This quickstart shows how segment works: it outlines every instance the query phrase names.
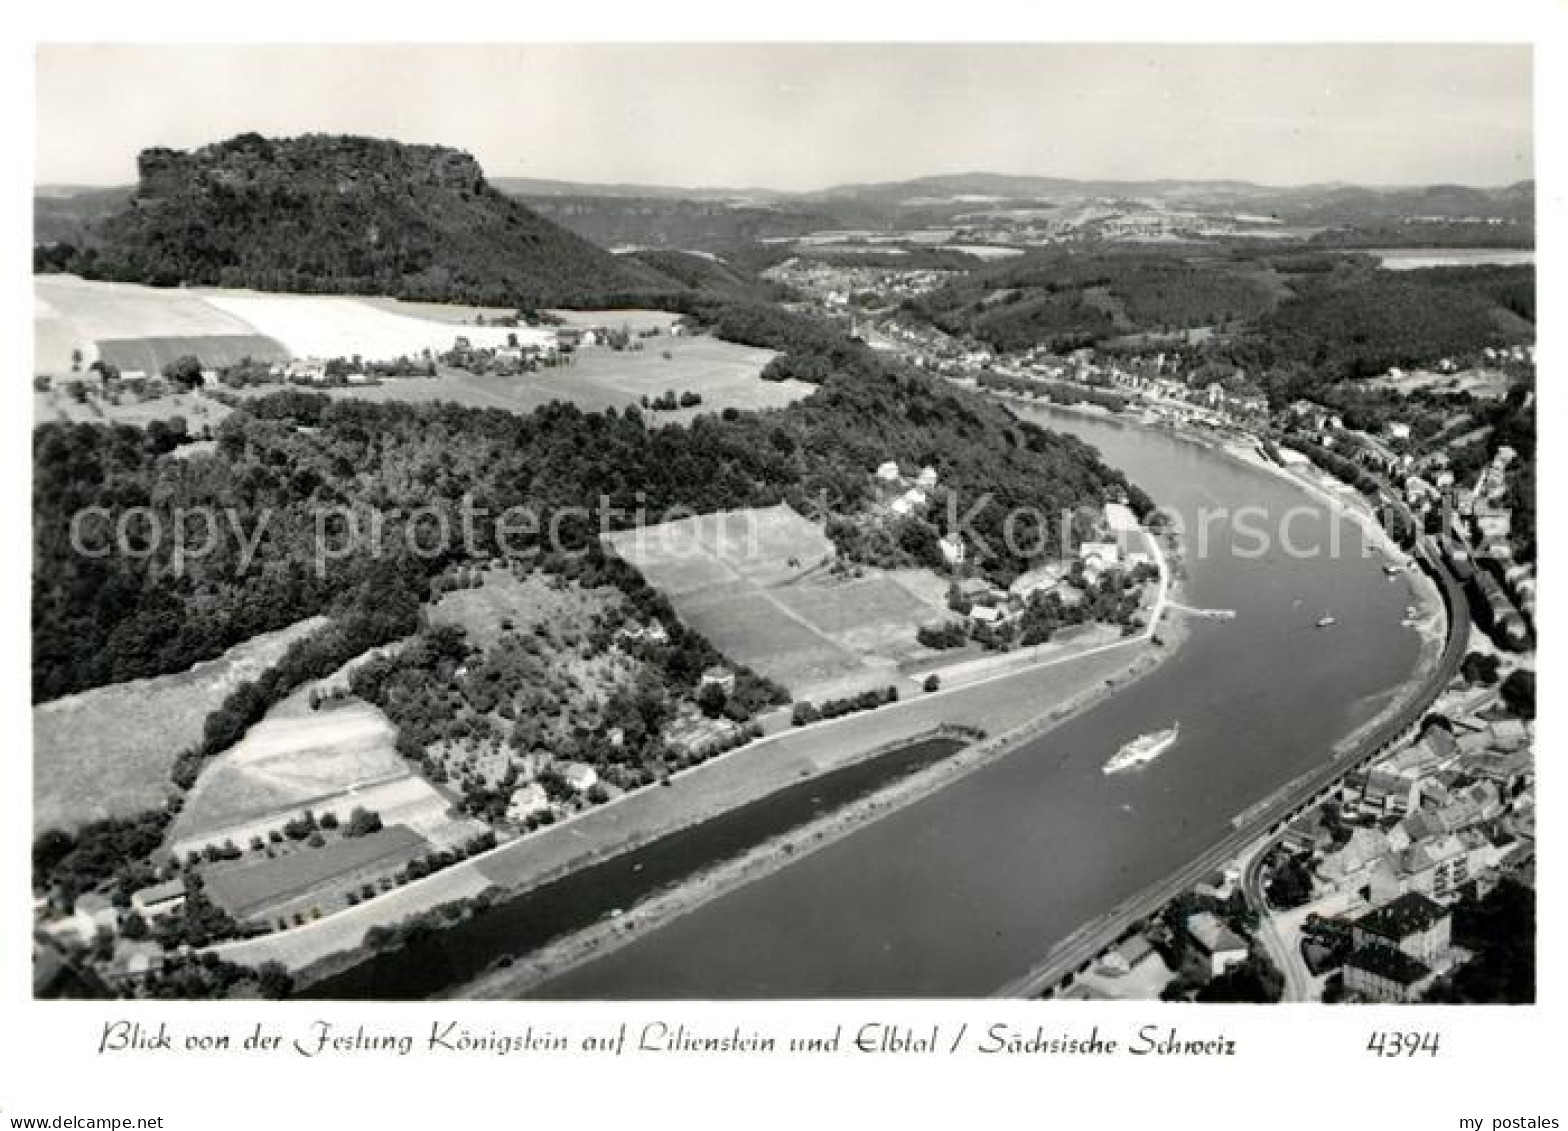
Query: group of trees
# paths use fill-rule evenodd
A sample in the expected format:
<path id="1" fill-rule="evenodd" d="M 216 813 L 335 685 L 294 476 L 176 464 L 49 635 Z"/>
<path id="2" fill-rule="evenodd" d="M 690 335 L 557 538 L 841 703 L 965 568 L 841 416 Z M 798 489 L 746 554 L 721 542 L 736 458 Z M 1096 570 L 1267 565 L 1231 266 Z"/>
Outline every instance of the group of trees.
<path id="1" fill-rule="evenodd" d="M 879 689 L 870 689 L 853 696 L 825 700 L 819 704 L 806 701 L 797 702 L 793 709 L 791 721 L 793 726 L 802 726 L 825 719 L 832 719 L 856 712 L 875 709 L 898 700 L 899 694 L 895 686 Z"/>
<path id="2" fill-rule="evenodd" d="M 696 407 L 702 403 L 702 394 L 689 390 L 683 391 L 679 395 L 673 390 L 669 390 L 651 399 L 645 395 L 641 399 L 642 406 L 656 412 L 673 411 L 679 408 Z"/>

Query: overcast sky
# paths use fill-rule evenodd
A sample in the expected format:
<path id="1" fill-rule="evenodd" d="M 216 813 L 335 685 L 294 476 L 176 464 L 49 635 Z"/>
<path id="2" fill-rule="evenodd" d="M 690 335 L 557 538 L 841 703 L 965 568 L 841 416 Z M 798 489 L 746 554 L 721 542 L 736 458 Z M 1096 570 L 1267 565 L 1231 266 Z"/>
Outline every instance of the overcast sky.
<path id="1" fill-rule="evenodd" d="M 135 180 L 135 153 L 150 145 L 192 147 L 250 130 L 277 137 L 308 132 L 346 132 L 452 145 L 474 152 L 489 175 L 680 185 L 815 189 L 835 184 L 977 170 L 1084 178 L 1235 178 L 1274 184 L 1318 182 L 1502 184 L 1534 176 L 1529 48 L 1450 46 L 948 46 L 240 47 L 43 47 L 37 55 L 37 182 L 111 185 Z"/>

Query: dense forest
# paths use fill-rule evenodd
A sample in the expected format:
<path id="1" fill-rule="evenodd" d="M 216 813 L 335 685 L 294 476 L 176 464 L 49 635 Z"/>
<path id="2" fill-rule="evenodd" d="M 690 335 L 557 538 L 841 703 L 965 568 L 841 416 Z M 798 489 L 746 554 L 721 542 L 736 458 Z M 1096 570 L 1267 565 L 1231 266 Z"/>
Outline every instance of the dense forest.
<path id="1" fill-rule="evenodd" d="M 591 413 L 558 402 L 527 416 L 441 404 L 371 404 L 288 390 L 255 400 L 218 427 L 216 451 L 181 458 L 168 452 L 182 437 L 177 430 L 45 423 L 34 434 L 33 696 L 40 701 L 93 686 L 182 669 L 261 632 L 328 610 L 392 566 L 432 576 L 462 554 L 499 555 L 493 523 L 473 523 L 476 539 L 425 557 L 408 551 L 411 527 L 440 514 L 451 531 L 463 530 L 464 498 L 475 514 L 526 508 L 539 527 L 522 549 L 539 547 L 554 520 L 563 547 L 585 547 L 607 526 L 627 525 L 639 508 L 653 517 L 680 506 L 699 512 L 788 501 L 804 513 L 828 516 L 865 510 L 873 495 L 871 470 L 884 460 L 938 468 L 986 570 L 1005 581 L 1030 563 L 1001 536 L 1010 509 L 1028 505 L 1051 517 L 1050 545 L 1059 544 L 1058 516 L 1122 490 L 1145 509 L 1148 499 L 1081 442 L 1019 421 L 998 404 L 845 346 L 844 365 L 828 374 L 816 394 L 782 411 L 698 416 L 689 426 L 649 427 L 637 409 Z M 355 513 L 363 536 L 375 511 L 383 521 L 379 546 L 347 540 L 349 520 L 333 510 Z M 198 556 L 179 549 L 207 543 L 207 528 L 189 516 L 216 514 L 212 551 Z M 126 534 L 128 553 L 105 553 L 117 528 Z M 89 554 L 72 549 L 73 518 L 79 542 Z"/>
<path id="2" fill-rule="evenodd" d="M 1448 356 L 1466 356 L 1486 347 L 1528 342 L 1534 339 L 1534 270 L 1523 267 L 1447 268 L 1402 272 L 1368 270 L 1339 273 L 1295 285 L 1295 295 L 1258 320 L 1253 329 L 1231 345 L 1232 357 L 1261 366 L 1299 363 L 1311 366 L 1333 379 L 1380 375 L 1392 367 L 1406 367 Z"/>
<path id="3" fill-rule="evenodd" d="M 1266 265 L 1223 258 L 1110 249 L 1087 253 L 1056 251 L 1036 252 L 977 270 L 907 304 L 909 311 L 950 334 L 969 335 L 1002 351 L 1012 351 L 1040 344 L 1058 352 L 1132 332 L 1156 332 L 1227 323 L 1254 317 L 1272 307 L 1279 291 Z"/>

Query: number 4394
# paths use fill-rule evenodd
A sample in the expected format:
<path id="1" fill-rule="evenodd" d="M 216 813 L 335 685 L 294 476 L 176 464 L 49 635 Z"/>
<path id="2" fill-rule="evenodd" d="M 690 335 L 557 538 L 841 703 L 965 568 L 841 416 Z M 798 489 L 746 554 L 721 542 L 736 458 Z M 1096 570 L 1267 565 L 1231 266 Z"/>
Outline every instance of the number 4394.
<path id="1" fill-rule="evenodd" d="M 1367 1046 L 1367 1051 L 1377 1056 L 1389 1058 L 1425 1055 L 1436 1057 L 1440 1050 L 1440 1033 L 1436 1031 L 1374 1031 L 1370 1036 Z"/>

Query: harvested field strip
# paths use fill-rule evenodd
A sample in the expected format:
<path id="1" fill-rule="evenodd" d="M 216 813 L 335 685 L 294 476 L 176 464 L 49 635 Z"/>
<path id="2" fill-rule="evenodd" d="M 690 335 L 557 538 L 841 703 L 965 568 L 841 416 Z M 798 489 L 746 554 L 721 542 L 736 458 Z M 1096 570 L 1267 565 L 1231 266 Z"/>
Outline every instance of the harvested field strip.
<path id="1" fill-rule="evenodd" d="M 116 366 L 123 372 L 139 371 L 149 376 L 160 374 L 166 365 L 183 356 L 194 356 L 207 368 L 227 367 L 248 358 L 256 362 L 279 363 L 288 361 L 290 355 L 283 345 L 267 336 L 251 335 L 216 335 L 175 337 L 161 336 L 130 338 L 98 339 L 97 344 L 100 359 Z"/>
<path id="2" fill-rule="evenodd" d="M 394 826 L 360 838 L 336 840 L 320 848 L 301 848 L 279 858 L 250 860 L 209 868 L 205 873 L 206 890 L 216 903 L 240 919 L 250 918 L 276 904 L 301 897 L 341 876 L 372 868 L 387 873 L 425 852 L 429 847 L 424 838 L 405 826 Z"/>

